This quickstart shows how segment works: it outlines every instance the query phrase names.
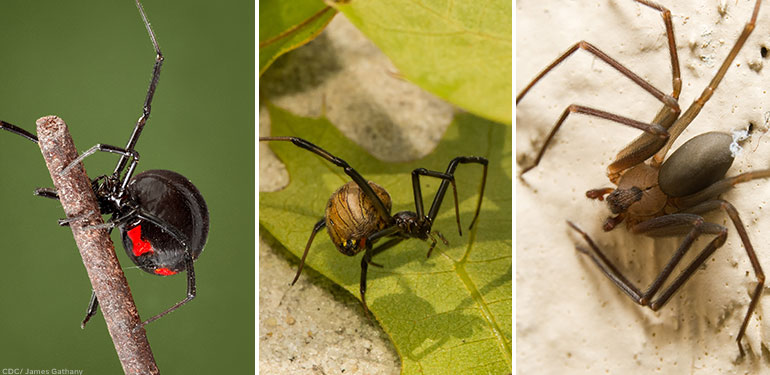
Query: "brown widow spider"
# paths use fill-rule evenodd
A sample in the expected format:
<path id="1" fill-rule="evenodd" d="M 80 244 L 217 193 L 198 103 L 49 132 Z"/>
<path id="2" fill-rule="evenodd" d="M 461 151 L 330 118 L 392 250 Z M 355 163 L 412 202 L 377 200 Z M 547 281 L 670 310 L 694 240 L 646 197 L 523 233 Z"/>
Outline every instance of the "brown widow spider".
<path id="1" fill-rule="evenodd" d="M 670 11 L 659 4 L 646 0 L 633 0 L 640 4 L 659 11 L 664 21 L 671 64 L 673 92 L 668 96 L 590 43 L 582 41 L 575 44 L 537 75 L 517 96 L 517 105 L 544 76 L 579 49 L 585 50 L 633 82 L 664 104 L 651 122 L 643 122 L 590 107 L 574 104 L 566 108 L 544 141 L 532 165 L 522 167 L 521 176 L 537 166 L 555 135 L 570 114 L 579 113 L 607 120 L 645 131 L 641 135 L 621 150 L 608 167 L 607 173 L 610 181 L 617 186 L 586 191 L 587 198 L 606 200 L 614 216 L 607 217 L 603 229 L 608 232 L 625 220 L 631 231 L 651 237 L 684 236 L 676 251 L 647 289 L 643 291 L 625 277 L 596 244 L 588 234 L 571 221 L 566 223 L 585 240 L 590 250 L 578 245 L 578 251 L 588 256 L 613 283 L 640 305 L 649 307 L 654 311 L 662 307 L 672 296 L 716 250 L 726 242 L 727 228 L 719 224 L 706 222 L 701 215 L 721 209 L 725 211 L 740 237 L 757 279 L 757 283 L 736 338 L 741 356 L 745 354 L 741 342 L 751 315 L 759 300 L 764 283 L 764 275 L 745 228 L 734 205 L 718 197 L 739 183 L 755 179 L 770 177 L 770 169 L 747 172 L 731 177 L 725 177 L 734 157 L 729 148 L 734 141 L 731 135 L 718 132 L 710 132 L 693 137 L 666 158 L 667 153 L 677 138 L 695 118 L 716 89 L 754 28 L 760 8 L 760 0 L 755 2 L 752 14 L 738 39 L 709 84 L 691 106 L 682 113 L 677 100 L 682 88 L 676 45 Z M 711 240 L 670 284 L 662 288 L 697 238 L 702 235 L 714 235 Z"/>
<path id="2" fill-rule="evenodd" d="M 396 245 L 405 239 L 414 238 L 432 241 L 426 256 L 429 257 L 437 242 L 435 235 L 445 244 L 449 242 L 438 232 L 432 230 L 432 226 L 450 183 L 453 189 L 458 233 L 462 235 L 454 173 L 459 164 L 474 163 L 483 165 L 483 170 L 480 193 L 475 213 L 468 230 L 473 228 L 479 215 L 486 181 L 488 161 L 485 157 L 469 156 L 458 156 L 451 160 L 445 172 L 431 171 L 424 168 L 418 168 L 412 171 L 412 181 L 415 205 L 415 212 L 403 211 L 391 215 L 391 199 L 386 190 L 376 183 L 367 180 L 345 161 L 304 139 L 295 137 L 259 137 L 260 141 L 288 141 L 296 146 L 314 153 L 341 168 L 352 180 L 335 191 L 330 197 L 325 210 L 325 215 L 314 225 L 301 259 L 297 272 L 291 284 L 295 284 L 301 273 L 309 250 L 317 232 L 326 227 L 331 240 L 339 251 L 345 255 L 353 256 L 364 250 L 361 262 L 360 291 L 362 306 L 368 318 L 368 309 L 365 298 L 368 265 L 382 266 L 372 261 L 373 256 Z M 430 209 L 425 213 L 419 176 L 435 177 L 442 180 Z M 375 247 L 375 243 L 387 237 L 385 242 Z"/>

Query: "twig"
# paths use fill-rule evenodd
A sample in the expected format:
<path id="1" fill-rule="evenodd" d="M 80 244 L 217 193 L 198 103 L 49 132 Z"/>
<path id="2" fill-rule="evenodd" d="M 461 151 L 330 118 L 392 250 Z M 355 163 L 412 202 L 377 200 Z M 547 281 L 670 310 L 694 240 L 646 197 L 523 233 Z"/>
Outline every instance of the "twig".
<path id="1" fill-rule="evenodd" d="M 96 198 L 91 187 L 91 182 L 82 166 L 70 169 L 67 174 L 60 176 L 59 172 L 79 156 L 66 126 L 62 119 L 55 116 L 47 116 L 37 120 L 37 133 L 41 150 L 67 218 L 75 218 L 70 225 L 94 291 L 97 297 L 108 329 L 125 374 L 158 374 L 159 372 L 147 339 L 145 330 L 139 326 L 141 322 L 126 280 L 115 253 L 114 247 L 107 229 L 92 227 L 103 223 Z"/>

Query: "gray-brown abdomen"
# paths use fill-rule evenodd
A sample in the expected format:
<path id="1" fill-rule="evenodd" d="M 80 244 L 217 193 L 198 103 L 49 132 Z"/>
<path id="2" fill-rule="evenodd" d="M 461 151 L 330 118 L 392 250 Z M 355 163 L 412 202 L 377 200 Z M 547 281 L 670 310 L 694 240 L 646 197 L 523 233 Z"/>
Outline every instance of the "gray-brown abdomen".
<path id="1" fill-rule="evenodd" d="M 724 177 L 733 162 L 733 157 L 729 148 L 733 140 L 730 134 L 718 132 L 708 132 L 692 138 L 675 151 L 664 163 L 661 167 L 659 175 L 659 187 L 666 195 L 674 197 L 681 197 L 695 193 L 709 186 Z"/>
<path id="2" fill-rule="evenodd" d="M 341 187 L 331 195 L 326 207 L 325 218 L 327 230 L 333 242 L 339 251 L 347 255 L 354 255 L 365 248 L 366 237 L 386 227 L 388 218 L 382 218 L 376 209 L 372 201 L 355 182 L 351 181 Z M 392 204 L 389 194 L 380 186 L 369 180 L 369 184 L 388 210 L 389 212 Z"/>

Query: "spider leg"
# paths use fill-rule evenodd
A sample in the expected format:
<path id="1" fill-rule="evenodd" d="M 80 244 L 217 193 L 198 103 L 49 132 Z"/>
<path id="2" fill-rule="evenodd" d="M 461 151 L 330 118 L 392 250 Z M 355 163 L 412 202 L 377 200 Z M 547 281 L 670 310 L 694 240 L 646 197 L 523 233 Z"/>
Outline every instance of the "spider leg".
<path id="1" fill-rule="evenodd" d="M 430 236 L 431 242 L 431 244 L 427 253 L 426 258 L 429 258 L 431 254 L 437 243 L 437 241 L 434 236 Z"/>
<path id="2" fill-rule="evenodd" d="M 150 115 L 151 109 L 151 105 L 158 82 L 162 65 L 164 61 L 164 57 L 161 51 L 154 32 L 149 22 L 142 6 L 138 0 L 136 0 L 136 5 L 139 11 L 154 48 L 156 55 L 151 81 L 149 86 L 143 106 L 142 113 L 138 120 L 127 144 L 124 150 L 133 150 L 140 135 Z M 128 156 L 122 155 L 113 173 L 119 174 L 125 166 Z M 133 171 L 129 170 L 127 181 L 130 177 Z"/>
<path id="3" fill-rule="evenodd" d="M 72 217 L 68 217 L 63 219 L 59 219 L 57 222 L 59 226 L 69 226 L 74 222 L 84 219 L 96 212 L 94 211 L 88 211 L 86 213 Z M 87 226 L 87 228 L 97 228 L 102 227 L 106 224 L 99 224 L 101 225 L 97 225 Z M 112 226 L 108 226 L 109 229 Z"/>
<path id="4" fill-rule="evenodd" d="M 757 281 L 757 285 L 754 290 L 746 313 L 736 339 L 741 355 L 744 355 L 744 351 L 740 343 L 748 324 L 750 317 L 757 305 L 763 289 L 765 278 L 762 268 L 738 212 L 732 204 L 723 200 L 710 200 L 686 211 L 693 213 L 704 213 L 720 209 L 724 210 L 728 215 L 740 237 L 755 274 Z M 662 306 L 671 296 L 682 283 L 686 282 L 687 278 L 708 258 L 713 250 L 707 254 L 703 254 L 696 259 L 671 285 L 659 298 L 650 305 L 654 310 Z"/>
<path id="5" fill-rule="evenodd" d="M 318 155 L 339 167 L 343 168 L 345 173 L 352 178 L 361 189 L 372 201 L 376 209 L 382 218 L 386 218 L 389 222 L 393 221 L 389 211 L 381 200 L 373 190 L 364 177 L 362 176 L 345 161 L 335 156 L 316 145 L 304 139 L 296 137 L 259 137 L 260 142 L 265 141 L 287 141 L 291 142 L 296 146 L 312 152 Z"/>
<path id="6" fill-rule="evenodd" d="M 700 95 L 674 124 L 669 129 L 669 137 L 668 141 L 655 155 L 653 159 L 653 165 L 658 165 L 662 164 L 668 151 L 676 139 L 693 120 L 698 114 L 705 104 L 711 97 L 739 52 L 754 29 L 760 6 L 761 0 L 757 0 L 750 20 L 746 23 L 742 32 L 717 72 L 709 84 Z"/>
<path id="7" fill-rule="evenodd" d="M 522 170 L 521 175 L 538 165 L 549 143 L 569 114 L 578 112 L 610 120 L 622 124 L 638 128 L 646 132 L 630 144 L 620 153 L 608 170 L 611 180 L 616 180 L 620 172 L 645 160 L 657 152 L 665 145 L 667 134 L 661 128 L 668 128 L 676 119 L 681 111 L 677 102 L 682 86 L 679 63 L 670 11 L 666 8 L 649 0 L 634 0 L 660 12 L 665 25 L 671 64 L 673 90 L 671 95 L 666 95 L 596 47 L 585 41 L 578 42 L 560 56 L 527 85 L 523 91 L 517 96 L 517 104 L 531 88 L 551 70 L 579 49 L 589 52 L 600 59 L 647 91 L 665 105 L 652 122 L 648 124 L 594 109 L 575 105 L 568 106 L 547 137 L 536 158 L 534 164 Z"/>
<path id="8" fill-rule="evenodd" d="M 580 234 L 590 246 L 593 252 L 577 249 L 590 257 L 607 277 L 618 287 L 631 297 L 638 304 L 651 307 L 650 300 L 668 278 L 695 241 L 702 234 L 714 234 L 718 235 L 704 249 L 702 253 L 710 253 L 723 244 L 726 237 L 726 228 L 716 224 L 704 222 L 701 216 L 693 214 L 677 213 L 651 219 L 633 226 L 634 233 L 643 234 L 650 236 L 667 236 L 685 233 L 687 234 L 672 257 L 645 292 L 642 292 L 621 273 L 598 247 L 588 235 L 573 223 L 568 220 L 568 225 Z M 665 293 L 673 293 L 680 285 L 675 288 L 669 287 Z M 659 298 L 656 302 L 661 304 L 666 302 Z"/>
<path id="9" fill-rule="evenodd" d="M 449 243 L 441 233 L 437 231 L 432 231 L 432 232 L 428 234 L 432 242 L 429 248 L 429 250 L 425 258 L 429 258 L 431 254 L 437 243 L 437 241 L 433 234 L 435 234 L 440 238 L 445 245 L 449 245 Z"/>
<path id="10" fill-rule="evenodd" d="M 668 236 L 686 233 L 685 237 L 672 257 L 644 294 L 644 304 L 649 306 L 654 311 L 660 308 L 668 299 L 687 279 L 707 257 L 724 244 L 727 234 L 727 230 L 724 226 L 704 221 L 700 215 L 685 213 L 676 213 L 652 219 L 635 225 L 632 229 L 634 233 L 643 234 L 654 237 L 659 236 Z M 686 270 L 681 273 L 674 282 L 665 289 L 661 296 L 651 303 L 651 299 L 665 282 L 697 238 L 703 234 L 712 234 L 717 236 L 705 246 L 699 255 Z"/>
<path id="11" fill-rule="evenodd" d="M 372 257 L 377 254 L 392 247 L 401 242 L 405 238 L 401 237 L 395 237 L 380 245 L 376 248 L 372 248 L 370 244 L 375 242 L 371 240 L 367 242 L 367 246 L 361 262 L 360 289 L 359 288 L 362 304 L 365 314 L 370 320 L 368 307 L 366 303 L 365 296 L 367 285 L 367 272 L 369 264 L 374 264 L 371 261 Z M 381 233 L 388 230 L 385 230 L 377 233 Z"/>
<path id="12" fill-rule="evenodd" d="M 747 172 L 731 177 L 725 178 L 714 183 L 708 187 L 698 192 L 691 195 L 678 198 L 675 198 L 674 203 L 679 207 L 692 207 L 706 201 L 715 199 L 721 194 L 729 190 L 739 183 L 750 181 L 755 179 L 766 178 L 770 177 L 770 169 Z"/>
<path id="13" fill-rule="evenodd" d="M 162 312 L 144 321 L 134 329 L 137 329 L 157 320 L 170 313 L 187 303 L 196 297 L 197 293 L 194 269 L 194 261 L 187 237 L 176 228 L 165 221 L 155 216 L 137 209 L 131 211 L 125 215 L 105 223 L 104 226 L 108 226 L 110 231 L 117 225 L 120 225 L 136 219 L 144 220 L 157 226 L 170 235 L 182 245 L 184 249 L 184 258 L 185 268 L 187 275 L 187 284 L 186 297 L 169 308 Z M 86 323 L 95 313 L 98 306 L 98 299 L 93 294 L 87 310 L 87 314 L 81 325 L 83 328 Z"/>
<path id="14" fill-rule="evenodd" d="M 402 241 L 406 239 L 402 237 L 394 237 L 386 242 L 381 244 L 373 249 L 372 256 L 372 257 L 377 255 L 385 250 L 386 250 L 396 245 Z M 375 265 L 373 264 L 375 263 L 371 262 L 369 263 Z"/>
<path id="15" fill-rule="evenodd" d="M 58 194 L 56 190 L 53 188 L 38 188 L 34 190 L 33 194 L 36 196 L 50 199 L 59 200 Z"/>
<path id="16" fill-rule="evenodd" d="M 143 327 L 150 323 L 155 321 L 172 312 L 196 297 L 197 293 L 194 269 L 194 261 L 192 257 L 192 253 L 188 245 L 187 237 L 174 227 L 163 220 L 152 215 L 143 212 L 139 210 L 135 210 L 113 221 L 105 223 L 111 232 L 115 225 L 124 223 L 134 219 L 141 219 L 152 223 L 168 233 L 178 241 L 184 248 L 184 259 L 187 276 L 187 290 L 185 298 L 164 311 L 144 321 L 134 329 Z M 98 299 L 92 291 L 92 297 L 89 303 L 86 316 L 80 325 L 82 329 L 89 319 L 96 313 L 98 306 Z"/>
<path id="17" fill-rule="evenodd" d="M 153 223 L 168 233 L 181 243 L 184 248 L 184 259 L 187 276 L 187 290 L 185 298 L 166 310 L 146 320 L 136 327 L 137 329 L 157 320 L 170 313 L 187 303 L 196 297 L 197 293 L 194 269 L 194 262 L 191 249 L 189 247 L 187 237 L 177 229 L 163 220 L 152 215 L 146 213 L 139 210 L 135 213 L 133 217 Z"/>
<path id="18" fill-rule="evenodd" d="M 119 147 L 103 144 L 97 144 L 85 151 L 59 172 L 61 176 L 65 174 L 72 168 L 73 168 L 79 164 L 87 157 L 98 151 L 103 152 L 113 153 L 121 155 L 121 158 L 126 157 L 131 158 L 132 161 L 126 174 L 124 177 L 121 187 L 124 190 L 128 182 L 134 171 L 139 160 L 139 153 L 132 149 L 124 149 Z"/>
<path id="19" fill-rule="evenodd" d="M 599 268 L 617 287 L 630 296 L 633 301 L 640 304 L 642 297 L 642 293 L 639 288 L 629 281 L 606 257 L 586 232 L 585 232 L 572 222 L 567 219 L 567 224 L 574 230 L 579 233 L 593 250 L 593 253 L 581 247 L 575 248 L 582 253 L 587 255 Z"/>
<path id="20" fill-rule="evenodd" d="M 542 79 L 545 75 L 579 49 L 581 49 L 591 53 L 634 82 L 664 104 L 673 110 L 678 110 L 677 98 L 665 94 L 608 55 L 590 43 L 584 40 L 576 43 L 554 61 L 533 79 L 516 97 L 516 104 L 518 104 L 533 86 Z"/>
<path id="21" fill-rule="evenodd" d="M 15 125 L 8 123 L 4 121 L 0 120 L 0 129 L 2 129 L 21 136 L 35 143 L 38 143 L 38 138 L 33 134 Z"/>
<path id="22" fill-rule="evenodd" d="M 586 197 L 590 199 L 599 199 L 597 200 L 602 201 L 604 200 L 604 196 L 609 194 L 613 192 L 616 188 L 610 187 L 606 188 L 601 188 L 593 189 L 586 191 Z"/>
<path id="23" fill-rule="evenodd" d="M 633 232 L 653 236 L 664 236 L 680 234 L 691 228 L 675 253 L 644 294 L 625 278 L 600 250 L 585 232 L 579 229 L 575 224 L 568 222 L 571 227 L 580 233 L 594 251 L 590 253 L 582 249 L 578 250 L 588 255 L 613 282 L 639 304 L 648 306 L 654 311 L 660 309 L 718 248 L 724 244 L 727 236 L 727 228 L 717 224 L 705 222 L 699 215 L 719 209 L 725 210 L 740 236 L 757 278 L 757 284 L 752 295 L 751 300 L 736 339 L 742 357 L 745 353 L 739 342 L 743 337 L 751 315 L 757 306 L 764 285 L 765 277 L 763 271 L 737 211 L 729 202 L 721 200 L 711 200 L 687 210 L 688 213 L 676 213 L 659 217 L 640 223 L 633 227 Z M 651 300 L 668 278 L 692 244 L 702 234 L 713 234 L 717 236 L 705 246 L 697 256 L 655 299 Z"/>
<path id="24" fill-rule="evenodd" d="M 152 317 L 141 323 L 138 327 L 143 327 L 150 323 L 155 321 L 172 312 L 188 302 L 195 298 L 197 294 L 196 287 L 194 269 L 193 260 L 188 248 L 185 253 L 185 261 L 187 276 L 187 294 L 185 298 L 163 312 Z"/>
<path id="25" fill-rule="evenodd" d="M 90 300 L 87 309 L 86 315 L 82 322 L 81 323 L 81 329 L 84 329 L 86 324 L 90 319 L 90 318 L 94 316 L 98 310 L 99 303 L 97 298 L 95 292 L 92 291 Z"/>
<path id="26" fill-rule="evenodd" d="M 316 235 L 318 231 L 325 227 L 325 218 L 322 218 L 315 224 L 307 243 L 306 247 L 304 251 L 299 265 L 298 270 L 293 280 L 290 285 L 294 285 L 298 279 L 301 273 L 309 250 L 313 240 Z"/>
<path id="27" fill-rule="evenodd" d="M 368 307 L 366 303 L 365 295 L 367 286 L 367 275 L 368 265 L 371 260 L 371 248 L 368 247 L 365 252 L 361 262 L 360 287 L 359 289 L 361 298 L 362 305 L 366 316 L 370 319 L 369 314 Z"/>
<path id="28" fill-rule="evenodd" d="M 95 315 L 98 310 L 99 303 L 95 292 L 92 289 L 91 297 L 88 304 L 86 315 L 81 323 L 81 329 L 84 329 L 88 321 Z M 111 234 L 113 228 L 109 228 L 108 234 Z"/>
<path id="29" fill-rule="evenodd" d="M 449 164 L 445 173 L 446 175 L 453 176 L 458 164 L 475 163 L 483 165 L 483 171 L 479 197 L 475 213 L 470 225 L 469 230 L 474 226 L 479 215 L 484 193 L 486 181 L 488 165 L 488 161 L 485 157 L 471 156 L 461 156 L 453 159 Z M 438 189 L 427 216 L 433 222 L 438 212 L 449 184 L 448 180 L 444 179 Z M 456 202 L 456 210 L 460 210 L 457 207 L 457 199 Z M 459 212 L 458 214 L 458 225 L 459 223 Z"/>
<path id="30" fill-rule="evenodd" d="M 682 84 L 680 72 L 680 68 L 677 51 L 671 16 L 671 12 L 666 8 L 654 2 L 646 0 L 634 0 L 639 3 L 652 8 L 660 12 L 663 19 L 666 30 L 669 51 L 672 69 L 672 83 L 673 91 L 671 95 L 673 98 L 678 99 L 681 91 Z"/>
<path id="31" fill-rule="evenodd" d="M 462 235 L 459 212 L 459 207 L 456 188 L 456 184 L 453 175 L 434 171 L 427 170 L 424 168 L 416 168 L 412 173 L 413 192 L 414 196 L 416 212 L 418 218 L 421 219 L 424 217 L 424 211 L 423 202 L 419 177 L 420 175 L 439 178 L 451 183 L 453 190 L 457 224 L 460 237 Z"/>
<path id="32" fill-rule="evenodd" d="M 572 104 L 566 108 L 552 129 L 538 152 L 533 164 L 523 169 L 520 176 L 537 166 L 541 160 L 549 144 L 568 116 L 573 113 L 579 113 L 605 119 L 641 130 L 645 132 L 617 155 L 616 160 L 608 169 L 617 168 L 621 171 L 642 162 L 651 156 L 664 145 L 669 136 L 665 124 L 673 122 L 679 114 L 677 106 L 676 111 L 664 107 L 651 123 L 647 123 L 593 108 Z M 616 172 L 612 169 L 611 174 Z"/>
<path id="33" fill-rule="evenodd" d="M 667 8 L 648 0 L 634 0 L 637 2 L 652 8 L 660 12 L 665 24 L 667 38 L 672 68 L 672 79 L 673 93 L 669 98 L 653 86 L 594 46 L 587 42 L 583 41 L 577 43 L 570 48 L 547 67 L 518 94 L 516 100 L 517 104 L 537 82 L 545 76 L 550 71 L 576 51 L 582 49 L 596 56 L 625 76 L 647 91 L 663 103 L 673 109 L 678 107 L 676 100 L 678 99 L 682 84 L 680 76 L 680 70 L 672 21 L 670 12 Z"/>
<path id="34" fill-rule="evenodd" d="M 396 237 L 391 239 L 386 242 L 379 245 L 373 250 L 372 257 L 373 257 L 385 250 L 386 250 L 394 246 L 404 240 L 406 238 L 400 237 Z M 381 268 L 385 267 L 383 265 L 376 263 L 370 260 L 368 264 Z"/>

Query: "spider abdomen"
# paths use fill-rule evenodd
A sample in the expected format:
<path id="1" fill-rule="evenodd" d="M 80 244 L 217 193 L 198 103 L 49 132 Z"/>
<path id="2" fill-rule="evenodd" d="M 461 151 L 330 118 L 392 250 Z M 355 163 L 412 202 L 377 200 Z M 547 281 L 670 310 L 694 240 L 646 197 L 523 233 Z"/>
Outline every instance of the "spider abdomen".
<path id="1" fill-rule="evenodd" d="M 680 197 L 695 193 L 709 186 L 720 179 L 724 178 L 734 159 L 729 147 L 733 140 L 730 134 L 719 132 L 708 132 L 694 137 L 686 142 L 672 154 L 662 165 L 658 177 L 660 189 L 669 196 Z"/>
<path id="2" fill-rule="evenodd" d="M 355 182 L 351 181 L 341 187 L 332 194 L 326 206 L 325 219 L 327 230 L 331 239 L 339 251 L 346 255 L 352 256 L 365 249 L 367 237 L 380 230 L 386 228 L 389 218 L 380 217 L 373 202 Z M 385 189 L 370 180 L 368 183 L 389 212 L 392 205 L 390 196 Z"/>
<path id="3" fill-rule="evenodd" d="M 133 177 L 127 187 L 130 196 L 141 209 L 141 213 L 154 217 L 171 227 L 187 239 L 193 260 L 197 258 L 204 248 L 207 238 L 209 226 L 209 218 L 206 203 L 197 188 L 186 178 L 180 174 L 169 170 L 148 170 Z M 185 250 L 184 245 L 165 229 L 155 223 L 140 218 L 120 226 L 123 243 L 127 254 L 137 266 L 149 273 L 162 276 L 171 275 L 185 270 L 184 254 Z"/>

